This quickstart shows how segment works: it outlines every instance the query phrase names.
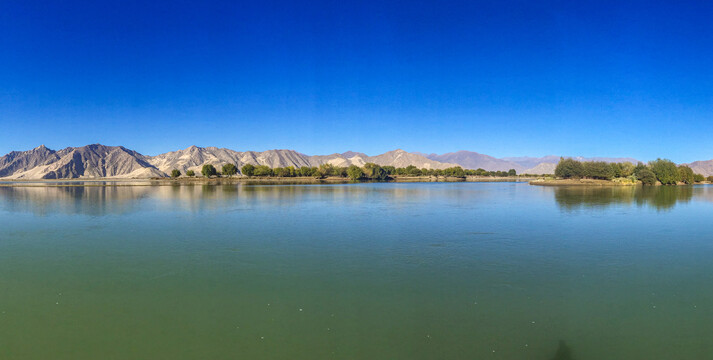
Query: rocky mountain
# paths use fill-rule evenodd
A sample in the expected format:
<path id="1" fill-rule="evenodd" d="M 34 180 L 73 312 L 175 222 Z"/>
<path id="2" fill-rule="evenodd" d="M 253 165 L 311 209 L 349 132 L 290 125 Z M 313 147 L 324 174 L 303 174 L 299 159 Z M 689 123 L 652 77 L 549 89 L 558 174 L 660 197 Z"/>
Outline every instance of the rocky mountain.
<path id="1" fill-rule="evenodd" d="M 23 173 L 39 167 L 44 167 L 60 159 L 58 154 L 53 150 L 49 149 L 42 145 L 34 149 L 27 151 L 14 151 L 0 158 L 0 177 L 7 177 L 17 173 Z"/>
<path id="2" fill-rule="evenodd" d="M 108 146 L 96 144 L 75 148 L 71 147 L 57 151 L 42 146 L 28 151 L 14 151 L 0 158 L 0 178 L 17 179 L 103 178 L 139 178 L 164 177 L 175 168 L 185 174 L 188 169 L 199 173 L 204 164 L 211 164 L 220 169 L 224 164 L 233 163 L 239 168 L 246 164 L 265 165 L 272 167 L 288 167 L 317 166 L 328 163 L 336 166 L 363 165 L 369 161 L 384 166 L 404 167 L 412 165 L 422 168 L 442 169 L 458 165 L 434 161 L 422 156 L 399 149 L 375 156 L 370 156 L 356 152 L 316 156 L 309 156 L 293 150 L 271 150 L 260 152 L 251 151 L 241 152 L 223 148 L 192 146 L 186 149 L 166 153 L 155 156 L 146 156 L 135 151 L 119 146 Z"/>
<path id="3" fill-rule="evenodd" d="M 25 152 L 13 152 L 0 158 L 0 177 L 16 179 L 50 179 L 73 178 L 93 178 L 112 177 L 145 178 L 165 175 L 148 162 L 144 155 L 120 146 L 107 146 L 96 144 L 75 148 L 68 148 L 57 151 L 51 150 L 43 146 Z"/>

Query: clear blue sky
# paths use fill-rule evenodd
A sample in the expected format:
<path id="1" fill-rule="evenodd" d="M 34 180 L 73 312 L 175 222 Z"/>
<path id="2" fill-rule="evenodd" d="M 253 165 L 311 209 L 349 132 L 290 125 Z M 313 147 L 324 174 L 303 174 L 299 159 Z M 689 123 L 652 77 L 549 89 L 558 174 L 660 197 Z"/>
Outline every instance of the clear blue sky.
<path id="1" fill-rule="evenodd" d="M 375 154 L 394 149 L 440 153 L 466 149 L 499 157 L 525 155 L 631 156 L 643 160 L 664 156 L 678 162 L 713 159 L 713 1 L 654 1 L 277 1 L 6 1 L 0 2 L 0 154 L 45 144 L 51 148 L 100 143 L 125 146 L 152 155 L 193 145 L 226 147 L 238 150 L 294 149 L 312 155 L 352 150 Z"/>

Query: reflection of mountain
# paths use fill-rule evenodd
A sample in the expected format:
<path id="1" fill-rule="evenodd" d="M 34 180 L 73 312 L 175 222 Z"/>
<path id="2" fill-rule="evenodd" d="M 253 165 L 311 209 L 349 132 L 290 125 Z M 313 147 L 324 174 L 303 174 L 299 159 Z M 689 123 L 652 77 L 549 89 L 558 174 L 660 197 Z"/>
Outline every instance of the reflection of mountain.
<path id="1" fill-rule="evenodd" d="M 703 189 L 690 186 L 612 186 L 610 187 L 554 187 L 554 193 L 555 199 L 560 208 L 567 210 L 573 210 L 583 208 L 590 208 L 607 207 L 613 205 L 625 205 L 650 206 L 662 210 L 670 209 L 680 202 L 688 202 L 694 197 L 694 189 L 699 195 Z"/>
<path id="2" fill-rule="evenodd" d="M 323 186 L 303 185 L 268 185 L 227 184 L 219 185 L 93 186 L 32 186 L 0 187 L 0 211 L 17 212 L 28 212 L 42 216 L 55 213 L 98 216 L 146 211 L 186 211 L 191 212 L 206 211 L 241 211 L 264 207 L 277 208 L 281 207 L 302 206 L 307 198 L 317 198 L 321 200 L 343 202 L 347 204 L 370 203 L 376 201 L 385 201 L 392 204 L 409 203 L 420 200 L 425 202 L 430 199 L 461 198 L 465 196 L 494 197 L 495 193 L 474 189 L 454 189 L 446 187 L 398 185 L 381 186 L 378 184 L 365 186 L 357 185 L 327 185 Z"/>

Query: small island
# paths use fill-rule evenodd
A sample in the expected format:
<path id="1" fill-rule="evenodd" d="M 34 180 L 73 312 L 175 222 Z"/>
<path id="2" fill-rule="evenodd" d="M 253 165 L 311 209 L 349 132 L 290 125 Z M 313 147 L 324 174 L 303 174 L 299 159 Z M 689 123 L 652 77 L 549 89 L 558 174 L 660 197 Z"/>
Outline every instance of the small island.
<path id="1" fill-rule="evenodd" d="M 713 182 L 713 175 L 706 178 L 702 174 L 697 174 L 687 165 L 678 165 L 667 159 L 658 159 L 645 164 L 641 162 L 635 165 L 631 162 L 611 163 L 600 161 L 588 161 L 584 162 L 569 158 L 561 158 L 555 169 L 554 178 L 542 178 L 530 181 L 530 185 L 555 186 L 576 186 L 580 185 L 591 186 L 625 186 L 644 185 L 648 186 L 657 185 L 691 185 L 697 183 L 708 183 Z"/>

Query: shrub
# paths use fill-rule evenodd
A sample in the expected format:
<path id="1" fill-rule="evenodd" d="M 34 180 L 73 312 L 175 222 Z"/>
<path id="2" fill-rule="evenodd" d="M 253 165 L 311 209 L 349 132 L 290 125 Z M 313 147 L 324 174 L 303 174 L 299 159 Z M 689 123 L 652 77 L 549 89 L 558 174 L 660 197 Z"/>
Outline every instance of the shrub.
<path id="1" fill-rule="evenodd" d="M 212 164 L 206 164 L 204 165 L 203 166 L 201 172 L 203 176 L 208 177 L 217 175 L 217 172 L 215 168 Z"/>
<path id="2" fill-rule="evenodd" d="M 656 160 L 649 163 L 651 170 L 659 181 L 664 185 L 675 185 L 680 179 L 680 175 L 679 171 L 677 167 L 674 163 L 669 160 L 660 158 Z"/>
<path id="3" fill-rule="evenodd" d="M 713 176 L 708 176 L 707 179 L 707 181 L 712 182 L 713 182 Z"/>
<path id="4" fill-rule="evenodd" d="M 705 179 L 705 177 L 703 175 L 699 174 L 694 174 L 694 181 L 697 183 L 703 182 Z"/>
<path id="5" fill-rule="evenodd" d="M 510 169 L 508 172 L 508 176 L 512 177 L 517 175 L 517 173 L 515 169 Z"/>
<path id="6" fill-rule="evenodd" d="M 194 177 L 195 176 L 195 172 L 192 170 L 187 170 L 186 175 L 190 177 Z"/>
<path id="7" fill-rule="evenodd" d="M 555 176 L 561 178 L 567 179 L 572 178 L 580 178 L 585 175 L 584 168 L 581 162 L 573 159 L 569 159 L 561 158 L 555 170 Z"/>
<path id="8" fill-rule="evenodd" d="M 171 172 L 171 177 L 173 178 L 177 178 L 181 176 L 181 172 L 177 169 L 173 169 Z"/>

